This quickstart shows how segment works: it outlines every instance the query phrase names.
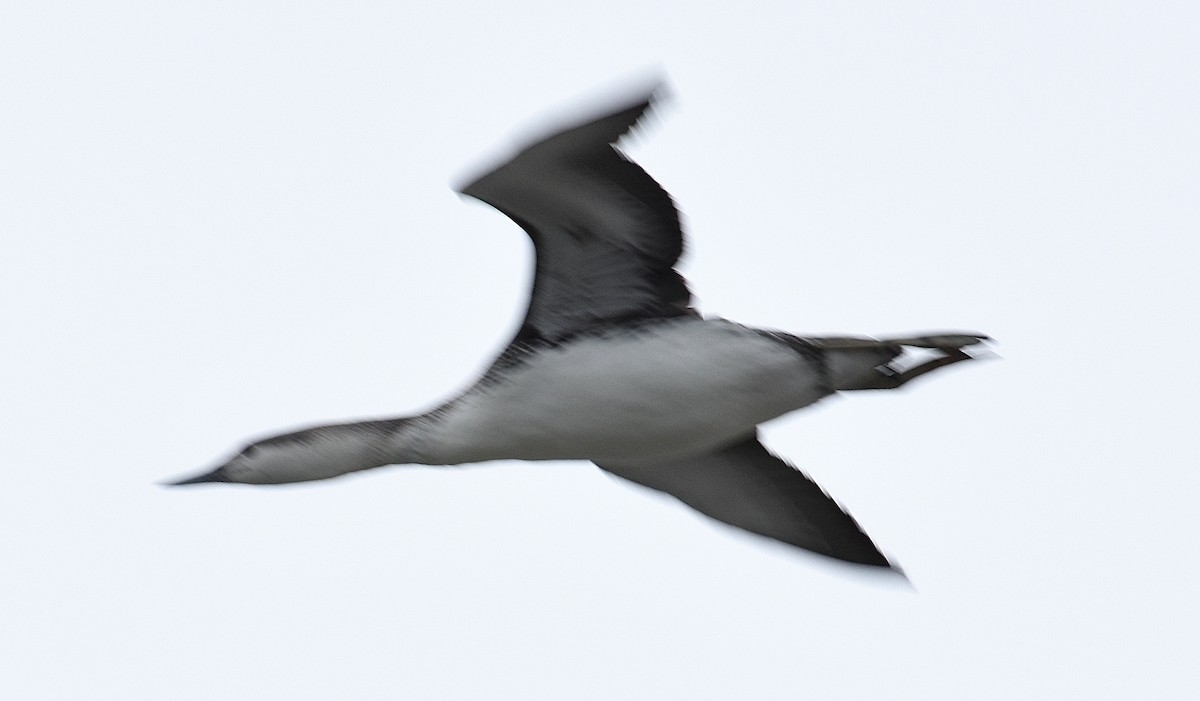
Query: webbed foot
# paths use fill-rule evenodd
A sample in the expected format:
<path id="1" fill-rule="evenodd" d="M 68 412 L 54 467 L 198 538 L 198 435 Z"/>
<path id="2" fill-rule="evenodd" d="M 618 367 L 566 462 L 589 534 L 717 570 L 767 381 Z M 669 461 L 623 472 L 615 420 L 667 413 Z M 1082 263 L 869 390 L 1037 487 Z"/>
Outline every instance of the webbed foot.
<path id="1" fill-rule="evenodd" d="M 980 334 L 937 334 L 895 339 L 886 339 L 886 343 L 917 348 L 930 349 L 941 354 L 925 361 L 904 369 L 894 361 L 876 368 L 877 375 L 871 381 L 855 389 L 895 389 L 934 370 L 960 362 L 987 357 L 988 353 L 974 354 L 968 353 L 964 348 L 983 344 L 991 340 L 988 336 Z"/>

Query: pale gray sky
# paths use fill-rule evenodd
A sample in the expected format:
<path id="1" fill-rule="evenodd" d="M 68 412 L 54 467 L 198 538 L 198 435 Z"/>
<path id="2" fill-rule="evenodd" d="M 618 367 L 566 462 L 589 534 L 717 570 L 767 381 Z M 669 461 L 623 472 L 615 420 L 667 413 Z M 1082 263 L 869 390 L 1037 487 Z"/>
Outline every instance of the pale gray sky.
<path id="1" fill-rule="evenodd" d="M 1183 2 L 1077 2 L 662 3 L 616 1 L 582 10 L 577 3 L 276 3 L 14 2 L 0 6 L 0 438 L 5 460 L 0 512 L 0 684 L 11 699 L 909 699 L 1193 698 L 1199 693 L 1195 426 L 1200 165 L 1200 8 Z M 499 213 L 456 197 L 448 187 L 543 120 L 656 71 L 668 75 L 675 96 L 630 151 L 679 201 L 691 236 L 684 269 L 705 312 L 792 331 L 881 333 L 964 327 L 995 335 L 1003 360 L 950 369 L 904 392 L 848 396 L 772 423 L 765 442 L 818 479 L 910 574 L 913 590 L 734 532 L 581 464 L 503 464 L 465 469 L 393 468 L 292 488 L 162 489 L 153 483 L 204 467 L 248 437 L 312 421 L 417 412 L 471 380 L 509 336 L 524 308 L 531 252 L 525 236 Z"/>

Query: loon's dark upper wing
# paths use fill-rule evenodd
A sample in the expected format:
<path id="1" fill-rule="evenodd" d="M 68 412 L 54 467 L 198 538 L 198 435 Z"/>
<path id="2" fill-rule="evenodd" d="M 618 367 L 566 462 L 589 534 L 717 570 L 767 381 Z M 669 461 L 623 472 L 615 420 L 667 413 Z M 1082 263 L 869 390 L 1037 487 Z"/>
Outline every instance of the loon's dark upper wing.
<path id="1" fill-rule="evenodd" d="M 605 471 L 670 495 L 706 515 L 730 525 L 826 556 L 854 563 L 886 567 L 892 566 L 850 515 L 803 473 L 767 451 L 754 436 L 741 443 L 710 454 L 676 461 L 616 465 L 606 464 L 598 465 Z"/>
<path id="2" fill-rule="evenodd" d="M 560 130 L 520 150 L 515 156 L 461 188 L 461 193 L 483 201 L 507 215 L 527 232 L 535 245 L 536 265 L 529 307 L 517 338 L 555 339 L 599 325 L 642 318 L 659 318 L 690 314 L 690 294 L 683 278 L 673 269 L 684 248 L 680 220 L 670 196 L 643 169 L 620 153 L 613 145 L 636 124 L 653 103 L 653 92 L 586 122 Z"/>

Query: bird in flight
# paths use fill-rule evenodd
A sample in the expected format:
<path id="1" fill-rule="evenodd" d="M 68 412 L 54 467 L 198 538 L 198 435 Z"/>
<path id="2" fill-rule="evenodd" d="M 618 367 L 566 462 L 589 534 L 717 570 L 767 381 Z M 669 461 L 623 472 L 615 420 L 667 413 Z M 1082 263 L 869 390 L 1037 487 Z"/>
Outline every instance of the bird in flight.
<path id="1" fill-rule="evenodd" d="M 620 151 L 616 144 L 650 110 L 660 91 L 655 87 L 589 118 L 552 131 L 462 187 L 460 192 L 494 207 L 520 226 L 534 243 L 536 262 L 527 312 L 514 338 L 478 380 L 464 391 L 422 415 L 315 426 L 251 442 L 216 468 L 169 484 L 235 483 L 276 484 L 326 479 L 385 465 L 413 464 L 439 466 L 502 460 L 586 460 L 613 475 L 665 493 L 713 519 L 829 558 L 883 568 L 894 567 L 856 522 L 810 478 L 767 450 L 756 437 L 758 425 L 841 391 L 896 389 L 924 373 L 974 358 L 966 349 L 989 340 L 974 332 L 923 333 L 894 338 L 800 336 L 703 316 L 694 308 L 686 280 L 674 269 L 684 247 L 680 220 L 671 196 L 649 175 Z M 908 348 L 928 349 L 926 361 L 907 367 L 897 362 Z"/>

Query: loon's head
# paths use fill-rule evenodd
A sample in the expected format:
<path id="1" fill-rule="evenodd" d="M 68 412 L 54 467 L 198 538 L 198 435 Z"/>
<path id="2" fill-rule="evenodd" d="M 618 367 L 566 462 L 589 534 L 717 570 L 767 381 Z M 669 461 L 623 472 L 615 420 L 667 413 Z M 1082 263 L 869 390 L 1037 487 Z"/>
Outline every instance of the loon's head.
<path id="1" fill-rule="evenodd" d="M 171 486 L 213 483 L 278 484 L 326 479 L 361 470 L 399 462 L 390 447 L 396 431 L 404 425 L 404 419 L 321 426 L 278 435 L 250 443 L 221 465 L 198 475 L 166 484 Z"/>
<path id="2" fill-rule="evenodd" d="M 283 445 L 253 443 L 246 446 L 231 458 L 215 468 L 189 478 L 167 483 L 171 486 L 213 483 L 276 484 L 321 479 L 321 476 L 305 476 L 310 471 L 302 469 L 313 462 L 312 457 L 294 448 Z"/>

